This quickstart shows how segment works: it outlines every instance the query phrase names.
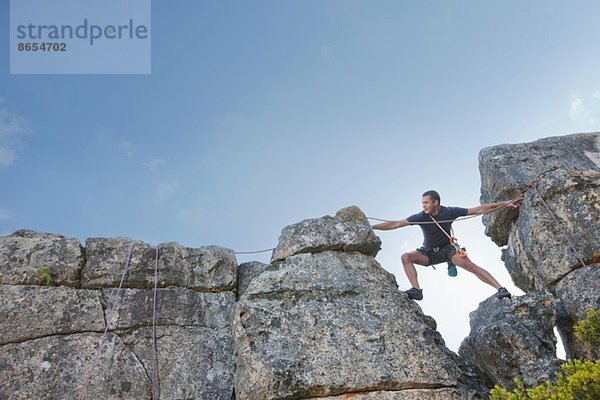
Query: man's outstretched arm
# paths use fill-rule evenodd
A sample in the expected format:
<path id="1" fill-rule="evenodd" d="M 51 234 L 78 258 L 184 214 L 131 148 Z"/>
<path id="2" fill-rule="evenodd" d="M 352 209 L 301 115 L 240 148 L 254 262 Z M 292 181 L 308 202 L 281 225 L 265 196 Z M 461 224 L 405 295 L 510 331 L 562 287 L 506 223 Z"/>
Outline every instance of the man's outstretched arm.
<path id="1" fill-rule="evenodd" d="M 378 230 L 393 230 L 395 229 L 404 227 L 409 225 L 409 223 L 406 218 L 402 220 L 398 221 L 388 221 L 373 225 L 371 229 Z"/>
<path id="2" fill-rule="evenodd" d="M 522 197 L 509 201 L 491 203 L 479 205 L 468 209 L 467 215 L 477 215 L 487 213 L 504 206 L 515 208 L 518 208 L 522 201 Z"/>

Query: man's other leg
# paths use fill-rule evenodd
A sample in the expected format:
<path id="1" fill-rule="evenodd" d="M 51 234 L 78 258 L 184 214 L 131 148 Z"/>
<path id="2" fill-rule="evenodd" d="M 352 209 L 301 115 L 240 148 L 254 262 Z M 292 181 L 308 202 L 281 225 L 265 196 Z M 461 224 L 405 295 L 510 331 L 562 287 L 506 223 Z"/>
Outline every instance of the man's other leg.
<path id="1" fill-rule="evenodd" d="M 454 264 L 477 276 L 480 280 L 492 286 L 497 290 L 501 288 L 501 286 L 495 278 L 485 269 L 480 267 L 473 262 L 467 257 L 461 257 L 458 255 L 454 255 L 451 259 Z"/>
<path id="2" fill-rule="evenodd" d="M 429 265 L 429 261 L 428 257 L 418 251 L 417 250 L 405 253 L 401 256 L 401 259 L 405 273 L 411 285 L 415 288 L 420 289 L 417 276 L 417 272 L 414 264 L 425 266 Z"/>

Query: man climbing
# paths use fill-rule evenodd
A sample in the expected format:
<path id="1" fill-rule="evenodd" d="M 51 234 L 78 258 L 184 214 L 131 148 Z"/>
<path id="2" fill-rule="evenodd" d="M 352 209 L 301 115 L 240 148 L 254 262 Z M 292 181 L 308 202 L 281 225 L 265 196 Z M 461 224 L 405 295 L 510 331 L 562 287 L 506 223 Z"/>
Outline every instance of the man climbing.
<path id="1" fill-rule="evenodd" d="M 423 292 L 418 282 L 416 269 L 414 264 L 425 266 L 448 262 L 450 275 L 455 276 L 457 271 L 450 268 L 458 266 L 474 274 L 482 281 L 497 289 L 496 297 L 500 299 L 512 297 L 507 289 L 501 286 L 498 282 L 489 272 L 475 264 L 462 251 L 455 242 L 451 241 L 451 224 L 456 218 L 468 215 L 479 215 L 507 205 L 518 208 L 519 198 L 514 201 L 485 204 L 470 208 L 452 207 L 442 206 L 439 193 L 433 190 L 424 193 L 422 199 L 423 211 L 410 216 L 403 220 L 382 222 L 371 227 L 377 230 L 391 230 L 417 224 L 421 227 L 424 238 L 423 245 L 419 249 L 405 253 L 400 257 L 407 277 L 413 288 L 405 291 L 411 299 L 422 300 Z"/>

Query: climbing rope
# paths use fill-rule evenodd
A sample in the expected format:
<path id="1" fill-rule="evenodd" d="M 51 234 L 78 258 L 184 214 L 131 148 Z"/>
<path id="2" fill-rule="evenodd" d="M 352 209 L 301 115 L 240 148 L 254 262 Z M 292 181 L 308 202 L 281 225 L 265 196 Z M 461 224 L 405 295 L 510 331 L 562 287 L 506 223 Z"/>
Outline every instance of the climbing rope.
<path id="1" fill-rule="evenodd" d="M 157 244 L 156 249 L 155 258 L 154 279 L 153 302 L 152 329 L 152 396 L 152 400 L 156 400 L 157 398 L 158 373 L 157 356 L 156 330 L 157 310 L 156 303 L 157 305 L 158 269 L 159 247 Z"/>
<path id="2" fill-rule="evenodd" d="M 558 227 L 562 235 L 566 240 L 571 249 L 582 265 L 583 267 L 587 267 L 583 259 L 573 244 L 573 243 L 563 226 L 563 222 L 559 220 L 555 214 L 549 206 L 541 194 L 538 189 L 538 181 L 534 180 L 531 184 L 531 186 L 537 194 L 541 201 L 544 206 Z"/>
<path id="3" fill-rule="evenodd" d="M 272 248 L 268 249 L 253 251 L 237 251 L 233 253 L 235 254 L 256 254 L 268 252 L 275 250 L 275 248 Z"/>
<path id="4" fill-rule="evenodd" d="M 105 343 L 107 337 L 107 333 L 117 308 L 119 301 L 125 277 L 129 268 L 131 258 L 134 244 L 135 243 L 131 242 L 128 253 L 125 265 L 117 292 L 114 298 L 112 307 L 108 316 L 103 334 L 101 337 L 92 363 L 86 374 L 83 387 L 80 393 L 79 400 L 83 400 L 85 396 L 88 387 L 91 382 L 92 376 L 97 364 Z"/>

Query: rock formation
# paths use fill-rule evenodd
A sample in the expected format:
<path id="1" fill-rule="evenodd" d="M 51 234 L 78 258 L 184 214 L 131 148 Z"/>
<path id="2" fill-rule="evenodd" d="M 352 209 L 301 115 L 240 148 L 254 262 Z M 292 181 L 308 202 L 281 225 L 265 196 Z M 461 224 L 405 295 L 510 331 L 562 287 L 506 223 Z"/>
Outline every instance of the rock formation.
<path id="1" fill-rule="evenodd" d="M 347 207 L 333 216 L 308 219 L 284 228 L 270 264 L 254 262 L 238 265 L 233 251 L 218 247 L 187 248 L 175 243 L 160 244 L 158 262 L 154 246 L 125 238 L 91 238 L 82 246 L 77 239 L 25 230 L 0 238 L 0 399 L 78 399 L 96 354 L 100 355 L 84 398 L 121 399 L 151 399 L 153 368 L 153 329 L 154 267 L 158 268 L 156 315 L 157 383 L 159 399 L 382 399 L 484 399 L 492 384 L 510 386 L 515 375 L 531 386 L 551 377 L 560 362 L 555 355 L 554 325 L 558 325 L 569 356 L 598 356 L 598 349 L 581 348 L 573 339 L 572 326 L 591 308 L 600 309 L 599 234 L 600 134 L 581 134 L 517 145 L 501 145 L 481 151 L 482 202 L 506 200 L 526 191 L 521 210 L 503 210 L 485 218 L 486 230 L 495 242 L 506 247 L 503 257 L 514 282 L 528 294 L 508 300 L 486 299 L 471 315 L 471 331 L 457 355 L 446 348 L 433 319 L 423 314 L 420 306 L 398 290 L 394 276 L 384 271 L 375 259 L 381 243 L 358 207 Z M 529 188 L 534 179 L 540 193 L 560 221 L 560 230 L 545 208 L 537 192 Z M 561 230 L 573 238 L 577 254 L 569 251 Z M 101 353 L 96 351 L 108 320 L 110 324 Z M 122 290 L 118 289 L 125 265 L 129 265 Z"/>
<path id="2" fill-rule="evenodd" d="M 403 399 L 412 397 L 422 399 L 461 399 L 476 396 L 478 391 L 470 386 L 461 361 L 446 348 L 433 320 L 423 314 L 419 306 L 397 289 L 395 278 L 383 270 L 374 258 L 379 244 L 362 212 L 355 207 L 339 211 L 336 218 L 328 217 L 303 221 L 285 229 L 273 257 L 276 261 L 250 282 L 235 307 L 233 322 L 236 354 L 236 399 L 303 399 L 341 396 L 350 394 L 367 398 Z M 343 224 L 335 220 L 341 215 L 352 215 Z M 341 242 L 339 234 L 346 239 Z"/>
<path id="3" fill-rule="evenodd" d="M 534 386 L 554 377 L 555 373 L 559 371 L 561 362 L 556 357 L 556 339 L 553 332 L 556 321 L 556 309 L 554 297 L 547 293 L 536 292 L 501 302 L 492 297 L 481 303 L 478 309 L 470 314 L 471 332 L 461 345 L 459 353 L 464 359 L 470 361 L 495 383 L 505 387 L 513 387 L 513 377 L 519 377 L 526 386 Z"/>
<path id="4" fill-rule="evenodd" d="M 152 308 L 155 248 L 140 242 L 134 243 L 129 270 L 122 293 L 117 297 L 120 278 L 128 257 L 129 239 L 87 239 L 85 249 L 74 239 L 68 239 L 58 235 L 21 231 L 0 239 L 0 399 L 78 399 L 115 300 L 119 303 L 85 398 L 118 399 L 149 399 L 152 352 Z M 215 247 L 191 249 L 171 243 L 160 245 L 157 315 L 157 352 L 160 399 L 185 399 L 192 398 L 231 399 L 233 394 L 234 362 L 231 329 L 231 310 L 235 303 L 236 261 L 232 251 Z M 50 286 L 41 286 L 43 269 L 50 274 Z"/>
<path id="5" fill-rule="evenodd" d="M 160 399 L 232 399 L 263 399 L 343 398 L 348 395 L 368 399 L 445 399 L 484 398 L 486 388 L 480 384 L 482 377 L 446 348 L 433 319 L 423 314 L 419 306 L 398 290 L 395 279 L 374 260 L 380 244 L 363 213 L 356 206 L 339 211 L 336 216 L 306 220 L 284 229 L 272 264 L 246 263 L 237 268 L 233 252 L 217 247 L 191 249 L 172 243 L 159 245 L 157 308 L 157 342 Z M 134 241 L 129 262 L 130 239 L 87 239 L 83 248 L 76 240 L 57 235 L 22 231 L 0 238 L 0 322 L 0 399 L 30 399 L 78 398 L 108 318 L 114 317 L 85 398 L 141 399 L 150 397 L 152 369 L 152 298 L 156 249 L 145 243 Z M 122 291 L 117 290 L 125 264 L 129 267 Z M 52 278 L 48 283 L 39 276 L 44 268 Z M 120 304 L 111 315 L 115 300 Z"/>
<path id="6" fill-rule="evenodd" d="M 590 353 L 582 350 L 572 335 L 573 324 L 585 316 L 589 308 L 600 309 L 600 230 L 598 226 L 600 211 L 600 132 L 542 139 L 531 143 L 495 146 L 481 151 L 479 157 L 482 185 L 482 202 L 507 200 L 522 192 L 526 195 L 519 211 L 505 211 L 496 213 L 484 219 L 487 234 L 499 245 L 508 245 L 503 252 L 503 259 L 515 284 L 526 292 L 537 290 L 550 292 L 559 299 L 557 322 L 569 359 L 600 355 L 600 348 Z M 542 199 L 546 202 L 557 221 L 544 205 Z M 570 249 L 569 240 L 575 245 L 575 252 Z M 533 181 L 537 181 L 537 192 L 531 185 Z"/>
<path id="7" fill-rule="evenodd" d="M 337 212 L 335 217 L 327 216 L 316 219 L 308 219 L 284 228 L 280 236 L 278 245 L 273 252 L 271 263 L 283 260 L 294 254 L 322 252 L 326 250 L 351 252 L 356 251 L 368 255 L 375 256 L 381 247 L 381 241 L 374 233 L 365 215 L 356 207 L 348 207 Z"/>

